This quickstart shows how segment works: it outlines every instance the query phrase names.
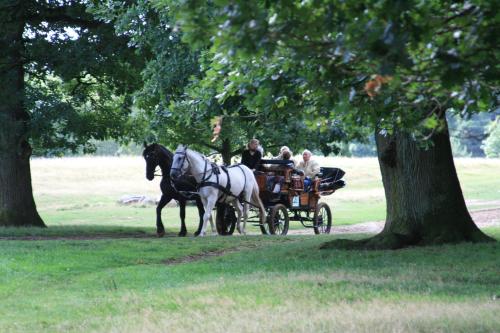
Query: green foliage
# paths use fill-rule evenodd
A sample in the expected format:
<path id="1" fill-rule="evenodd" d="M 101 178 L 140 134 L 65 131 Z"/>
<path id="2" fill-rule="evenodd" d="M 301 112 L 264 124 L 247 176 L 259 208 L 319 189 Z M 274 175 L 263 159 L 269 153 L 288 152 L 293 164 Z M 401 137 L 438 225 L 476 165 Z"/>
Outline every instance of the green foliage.
<path id="1" fill-rule="evenodd" d="M 488 136 L 487 130 L 489 125 L 492 121 L 498 111 L 494 111 L 493 113 L 481 113 L 470 115 L 461 116 L 454 113 L 449 113 L 447 117 L 451 140 L 454 147 L 454 156 L 463 156 L 483 157 L 485 154 L 481 146 L 483 142 Z M 458 150 L 462 152 L 458 155 L 457 154 Z"/>
<path id="2" fill-rule="evenodd" d="M 17 130 L 17 135 L 30 138 L 35 154 L 59 154 L 67 150 L 75 151 L 82 147 L 85 151 L 92 150 L 91 139 L 121 138 L 132 139 L 140 130 L 140 122 L 136 121 L 132 107 L 131 93 L 139 86 L 138 75 L 143 63 L 142 59 L 136 56 L 127 36 L 116 36 L 113 25 L 106 21 L 98 19 L 88 11 L 90 4 L 82 1 L 51 1 L 47 2 L 32 0 L 28 1 L 12 1 L 5 4 L 0 13 L 2 35 L 19 38 L 9 46 L 14 53 L 17 48 L 23 63 L 10 63 L 13 59 L 5 58 L 6 62 L 2 61 L 2 76 L 13 66 L 19 66 L 25 78 L 25 85 L 17 87 L 16 96 L 22 96 L 24 111 L 28 120 L 24 123 L 25 127 Z M 22 35 L 14 35 L 16 27 L 22 28 Z"/>
<path id="3" fill-rule="evenodd" d="M 97 82 L 91 76 L 81 79 L 87 86 L 84 92 L 73 93 L 77 83 L 71 81 L 67 83 L 58 78 L 48 76 L 42 79 L 32 78 L 26 83 L 26 105 L 31 116 L 30 127 L 31 140 L 34 150 L 34 155 L 61 155 L 67 152 L 76 152 L 81 150 L 85 153 L 95 151 L 94 141 L 109 138 L 120 138 L 124 136 L 132 139 L 140 128 L 137 120 L 130 108 L 126 107 L 125 95 L 116 95 L 114 89 L 110 89 L 107 85 Z"/>
<path id="4" fill-rule="evenodd" d="M 93 12 L 100 17 L 113 22 L 118 36 L 125 36 L 130 39 L 129 44 L 144 61 L 145 65 L 141 70 L 141 81 L 137 83 L 136 100 L 136 105 L 148 112 L 153 111 L 161 114 L 167 112 L 170 101 L 179 97 L 192 76 L 198 76 L 200 71 L 198 60 L 199 53 L 191 51 L 188 46 L 180 41 L 181 34 L 171 16 L 171 7 L 165 7 L 160 11 L 148 1 L 142 0 L 126 2 L 104 2 L 92 8 Z"/>
<path id="5" fill-rule="evenodd" d="M 348 149 L 350 154 L 350 156 L 357 157 L 377 156 L 376 147 L 374 140 L 373 139 L 368 143 L 363 143 L 357 142 L 349 143 Z"/>
<path id="6" fill-rule="evenodd" d="M 499 69 L 495 60 L 500 56 L 496 40 L 498 29 L 498 3 L 489 1 L 459 2 L 443 1 L 413 2 L 401 2 L 374 0 L 361 3 L 347 3 L 343 1 L 216 1 L 212 6 L 197 0 L 183 1 L 177 15 L 185 40 L 197 46 L 210 45 L 214 62 L 223 62 L 240 76 L 229 76 L 226 83 L 217 87 L 219 96 L 231 95 L 235 90 L 250 90 L 245 102 L 253 111 L 272 110 L 287 101 L 276 100 L 281 94 L 273 94 L 268 85 L 259 83 L 284 77 L 295 84 L 282 96 L 295 96 L 292 104 L 315 120 L 328 119 L 340 120 L 347 129 L 354 132 L 361 126 L 368 126 L 390 134 L 395 128 L 412 130 L 416 139 L 428 139 L 434 131 L 443 129 L 441 120 L 445 111 L 454 108 L 464 114 L 494 110 L 497 102 Z M 375 73 L 385 80 L 368 97 L 367 84 L 373 83 Z"/>
<path id="7" fill-rule="evenodd" d="M 192 145 L 203 152 L 217 151 L 223 154 L 225 159 L 240 153 L 242 149 L 250 138 L 255 137 L 259 138 L 265 147 L 273 151 L 282 144 L 297 148 L 317 148 L 327 154 L 336 148 L 329 143 L 344 136 L 337 122 L 332 121 L 316 123 L 315 119 L 302 117 L 299 111 L 303 106 L 294 104 L 293 87 L 296 83 L 283 76 L 283 80 L 272 79 L 262 80 L 255 74 L 256 82 L 246 82 L 253 79 L 243 77 L 245 72 L 240 73 L 231 69 L 231 64 L 210 50 L 210 43 L 205 43 L 196 51 L 192 51 L 188 45 L 181 41 L 182 33 L 172 16 L 177 9 L 176 2 L 168 1 L 154 5 L 147 1 L 134 1 L 129 3 L 119 2 L 107 2 L 93 8 L 94 12 L 101 17 L 113 21 L 118 34 L 128 36 L 139 54 L 144 57 L 146 65 L 141 74 L 143 83 L 135 95 L 135 105 L 141 109 L 150 121 L 150 135 L 152 139 L 160 141 L 171 147 L 181 142 Z M 216 117 L 223 117 L 222 131 L 218 141 L 211 143 L 212 133 L 211 121 Z M 248 65 L 255 69 L 261 69 L 264 74 L 275 72 L 264 62 Z M 254 99 L 248 99 L 255 92 L 260 94 Z M 271 109 L 267 104 L 271 100 L 273 104 Z M 231 83 L 232 79 L 242 81 Z M 262 87 L 256 90 L 253 85 Z M 228 90 L 221 93 L 221 89 Z"/>
<path id="8" fill-rule="evenodd" d="M 487 157 L 492 158 L 500 158 L 500 116 L 497 116 L 496 120 L 488 126 L 488 138 L 484 141 L 483 148 Z"/>
<path id="9" fill-rule="evenodd" d="M 96 149 L 91 155 L 98 156 L 115 156 L 128 155 L 141 156 L 142 152 L 144 148 L 142 145 L 136 143 L 122 144 L 119 142 L 112 140 L 107 140 L 103 141 L 96 141 L 92 142 Z"/>
<path id="10" fill-rule="evenodd" d="M 467 149 L 467 146 L 462 143 L 462 141 L 455 137 L 451 137 L 450 140 L 452 151 L 454 157 L 470 157 L 472 156 L 471 152 Z"/>

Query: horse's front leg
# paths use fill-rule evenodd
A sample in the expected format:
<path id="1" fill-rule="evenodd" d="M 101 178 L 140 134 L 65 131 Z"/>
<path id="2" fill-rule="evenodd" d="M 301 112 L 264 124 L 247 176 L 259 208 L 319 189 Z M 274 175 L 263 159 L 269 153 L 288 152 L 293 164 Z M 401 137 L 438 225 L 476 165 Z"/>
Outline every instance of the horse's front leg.
<path id="1" fill-rule="evenodd" d="M 213 223 L 211 219 L 211 214 L 216 202 L 217 198 L 217 196 L 211 196 L 207 198 L 204 197 L 202 198 L 204 209 L 203 224 L 202 229 L 200 232 L 199 236 L 204 236 L 205 234 L 208 220 L 210 220 L 212 224 Z"/>
<path id="2" fill-rule="evenodd" d="M 158 237 L 162 237 L 165 235 L 165 231 L 164 226 L 162 222 L 161 216 L 161 212 L 164 207 L 171 199 L 171 197 L 167 197 L 167 196 L 162 194 L 161 198 L 157 205 L 156 212 L 156 221 L 157 233 Z"/>
<path id="3" fill-rule="evenodd" d="M 243 206 L 243 233 L 245 234 L 246 227 L 246 223 L 248 218 L 249 205 L 246 203 L 244 203 Z"/>
<path id="4" fill-rule="evenodd" d="M 210 216 L 209 220 L 211 228 L 212 234 L 218 235 L 218 234 L 214 225 L 213 216 L 213 214 L 210 214 Z M 216 203 L 214 206 L 215 208 Z"/>
<path id="5" fill-rule="evenodd" d="M 244 234 L 244 229 L 241 229 L 241 225 L 240 225 L 242 214 L 242 207 L 238 199 L 237 199 L 232 203 L 237 215 L 237 229 L 240 234 Z"/>
<path id="6" fill-rule="evenodd" d="M 198 236 L 201 232 L 203 226 L 204 210 L 204 206 L 202 200 L 199 198 L 197 198 L 196 201 L 197 206 L 199 215 L 199 225 L 197 231 L 193 234 L 196 236 Z"/>
<path id="7" fill-rule="evenodd" d="M 179 237 L 183 237 L 186 236 L 187 232 L 187 231 L 185 223 L 185 218 L 186 200 L 181 200 L 183 199 L 179 200 L 180 211 L 181 227 L 180 231 L 178 235 Z"/>

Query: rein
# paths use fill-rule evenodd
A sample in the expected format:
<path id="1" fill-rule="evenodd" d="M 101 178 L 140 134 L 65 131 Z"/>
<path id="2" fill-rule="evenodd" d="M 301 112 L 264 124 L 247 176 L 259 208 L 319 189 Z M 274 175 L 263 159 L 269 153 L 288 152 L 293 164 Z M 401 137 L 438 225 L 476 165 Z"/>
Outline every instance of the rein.
<path id="1" fill-rule="evenodd" d="M 203 174 L 201 181 L 198 184 L 198 190 L 204 187 L 210 186 L 218 189 L 223 194 L 216 201 L 221 201 L 224 195 L 233 197 L 238 198 L 241 196 L 241 193 L 237 196 L 231 192 L 231 184 L 230 180 L 229 173 L 225 168 L 221 167 L 221 169 L 226 173 L 227 183 L 225 188 L 219 182 L 219 172 L 213 171 L 220 167 L 211 162 L 211 167 L 209 170 L 208 167 L 209 161 L 202 155 L 205 163 L 204 167 L 204 171 L 197 174 L 198 175 Z M 187 148 L 186 146 L 183 152 L 175 152 L 174 156 L 177 155 L 182 155 L 183 159 L 179 167 L 173 168 L 172 166 L 171 170 L 179 170 L 181 175 L 183 175 L 182 170 L 185 162 L 187 161 L 189 167 L 192 165 L 187 155 Z M 244 172 L 239 165 L 235 165 L 243 172 L 244 184 L 243 189 L 245 189 L 247 180 Z M 214 174 L 216 177 L 216 182 L 208 181 Z"/>

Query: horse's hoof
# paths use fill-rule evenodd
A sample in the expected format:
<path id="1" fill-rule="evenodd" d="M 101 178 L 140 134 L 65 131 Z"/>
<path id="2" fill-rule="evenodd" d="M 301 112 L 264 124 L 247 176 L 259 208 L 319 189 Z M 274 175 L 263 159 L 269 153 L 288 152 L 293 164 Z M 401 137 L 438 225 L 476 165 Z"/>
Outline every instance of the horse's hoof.
<path id="1" fill-rule="evenodd" d="M 178 233 L 178 237 L 185 237 L 187 233 L 186 231 L 182 231 Z"/>
<path id="2" fill-rule="evenodd" d="M 199 230 L 198 232 L 197 230 L 194 234 L 195 237 L 198 237 L 200 234 Z"/>
<path id="3" fill-rule="evenodd" d="M 157 231 L 157 236 L 160 238 L 164 237 L 165 233 L 165 231 L 159 231 L 158 233 Z"/>

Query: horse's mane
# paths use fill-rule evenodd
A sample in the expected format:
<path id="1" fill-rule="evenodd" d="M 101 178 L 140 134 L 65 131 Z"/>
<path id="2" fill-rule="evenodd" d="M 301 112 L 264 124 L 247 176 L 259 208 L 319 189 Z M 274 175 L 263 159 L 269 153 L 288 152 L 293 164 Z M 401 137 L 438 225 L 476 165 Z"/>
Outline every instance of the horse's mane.
<path id="1" fill-rule="evenodd" d="M 173 155 L 174 155 L 171 151 L 162 145 L 160 144 L 156 144 L 163 156 L 166 157 L 169 168 L 171 167 L 173 159 Z"/>
<path id="2" fill-rule="evenodd" d="M 209 161 L 210 162 L 210 160 L 208 160 L 208 158 L 203 154 L 199 152 L 188 148 L 190 151 L 196 154 L 201 157 L 201 159 L 205 161 Z"/>

